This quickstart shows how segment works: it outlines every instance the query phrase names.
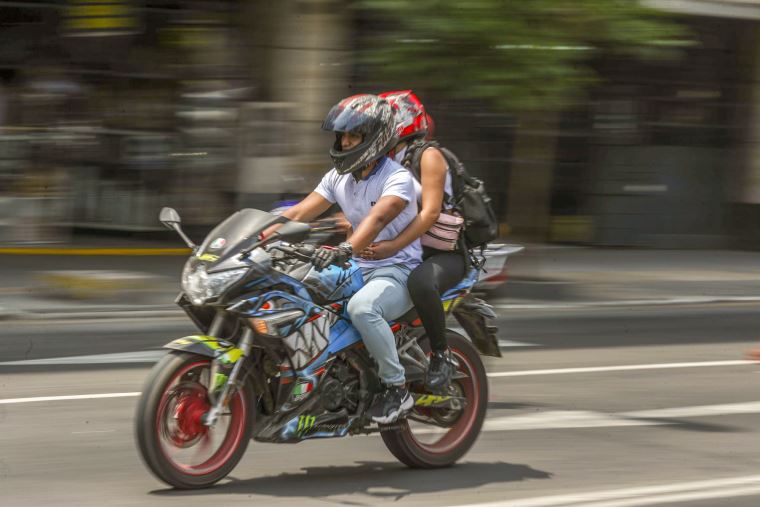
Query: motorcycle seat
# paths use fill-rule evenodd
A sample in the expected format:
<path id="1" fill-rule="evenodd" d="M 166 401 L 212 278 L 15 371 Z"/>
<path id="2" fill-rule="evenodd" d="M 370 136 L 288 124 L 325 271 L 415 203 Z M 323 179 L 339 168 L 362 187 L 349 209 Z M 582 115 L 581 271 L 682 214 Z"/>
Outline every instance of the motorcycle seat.
<path id="1" fill-rule="evenodd" d="M 413 307 L 405 313 L 396 319 L 395 320 L 396 322 L 408 324 L 414 326 L 418 326 L 422 324 L 419 321 L 419 315 L 415 307 Z"/>

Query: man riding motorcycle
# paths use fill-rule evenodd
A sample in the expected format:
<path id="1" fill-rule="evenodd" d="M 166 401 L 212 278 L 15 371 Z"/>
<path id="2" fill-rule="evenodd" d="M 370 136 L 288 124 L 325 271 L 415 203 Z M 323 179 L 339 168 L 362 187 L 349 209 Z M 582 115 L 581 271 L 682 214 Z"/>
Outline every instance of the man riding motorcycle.
<path id="1" fill-rule="evenodd" d="M 413 306 L 405 284 L 409 274 L 421 261 L 421 247 L 417 239 L 392 256 L 381 260 L 369 260 L 354 256 L 374 242 L 393 239 L 415 219 L 418 213 L 413 180 L 409 172 L 385 155 L 397 142 L 393 109 L 387 102 L 374 95 L 364 94 L 346 98 L 333 107 L 324 120 L 322 129 L 336 133 L 336 141 L 329 153 L 335 166 L 323 178 L 315 190 L 302 201 L 283 213 L 286 218 L 303 222 L 313 220 L 335 203 L 339 205 L 353 228 L 350 237 L 336 248 L 323 246 L 316 251 L 312 260 L 315 267 L 321 270 L 332 264 L 342 264 L 352 257 L 362 269 L 365 285 L 348 303 L 348 312 L 354 325 L 360 332 L 366 347 L 378 364 L 378 374 L 386 389 L 376 398 L 370 410 L 371 419 L 380 424 L 392 423 L 413 407 L 414 401 L 405 386 L 405 371 L 399 360 L 393 333 L 388 322 L 402 315 Z"/>

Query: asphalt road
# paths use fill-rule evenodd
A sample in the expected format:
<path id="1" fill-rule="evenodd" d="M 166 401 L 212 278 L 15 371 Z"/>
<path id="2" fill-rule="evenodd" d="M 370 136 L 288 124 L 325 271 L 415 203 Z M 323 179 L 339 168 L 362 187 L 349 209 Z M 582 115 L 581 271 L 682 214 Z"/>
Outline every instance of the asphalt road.
<path id="1" fill-rule="evenodd" d="M 17 399 L 139 391 L 157 347 L 170 338 L 193 330 L 181 320 L 23 323 L 6 323 L 0 334 L 0 362 L 13 363 L 0 366 L 0 489 L 3 505 L 255 505 L 381 505 L 499 505 L 519 507 L 562 506 L 618 507 L 639 505 L 710 506 L 760 506 L 760 365 L 741 362 L 744 351 L 757 344 L 760 307 L 751 305 L 706 306 L 529 312 L 502 316 L 500 323 L 505 358 L 487 360 L 491 390 L 488 419 L 484 432 L 470 453 L 454 468 L 432 471 L 412 471 L 398 464 L 375 435 L 281 446 L 253 443 L 230 479 L 206 491 L 180 492 L 168 489 L 149 474 L 138 457 L 133 436 L 134 396 L 99 399 L 52 399 L 19 403 Z M 63 357 L 69 358 L 61 364 L 22 362 Z M 105 354 L 107 362 L 92 365 L 97 358 L 70 358 Z"/>

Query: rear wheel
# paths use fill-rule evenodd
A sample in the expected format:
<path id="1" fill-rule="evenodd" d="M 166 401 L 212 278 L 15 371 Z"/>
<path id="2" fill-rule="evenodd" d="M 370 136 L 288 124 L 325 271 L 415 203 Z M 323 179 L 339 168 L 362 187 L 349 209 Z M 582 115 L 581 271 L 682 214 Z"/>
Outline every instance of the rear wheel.
<path id="1" fill-rule="evenodd" d="M 248 382 L 240 389 L 231 395 L 228 405 L 213 427 L 207 427 L 201 421 L 202 416 L 212 407 L 209 397 L 211 358 L 182 352 L 172 351 L 155 365 L 148 378 L 138 404 L 136 423 L 136 436 L 141 455 L 150 470 L 161 480 L 174 487 L 184 489 L 208 487 L 225 477 L 237 464 L 246 450 L 252 430 L 252 390 Z"/>
<path id="2" fill-rule="evenodd" d="M 471 447 L 479 435 L 486 413 L 488 394 L 487 376 L 478 352 L 469 340 L 454 331 L 447 330 L 447 339 L 451 352 L 459 364 L 457 372 L 459 377 L 451 381 L 450 395 L 467 398 L 466 406 L 460 409 L 415 407 L 408 417 L 400 423 L 402 428 L 393 430 L 381 430 L 382 439 L 389 450 L 399 461 L 413 468 L 434 468 L 450 466 L 463 456 Z M 415 384 L 411 390 L 421 392 Z"/>

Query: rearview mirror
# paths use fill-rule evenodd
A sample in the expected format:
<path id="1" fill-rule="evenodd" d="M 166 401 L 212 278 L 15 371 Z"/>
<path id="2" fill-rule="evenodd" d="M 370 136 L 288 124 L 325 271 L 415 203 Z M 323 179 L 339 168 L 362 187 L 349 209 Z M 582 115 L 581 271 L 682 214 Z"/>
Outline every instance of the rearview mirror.
<path id="1" fill-rule="evenodd" d="M 180 216 L 177 211 L 169 207 L 165 207 L 161 209 L 159 217 L 159 221 L 169 229 L 175 229 L 181 222 Z"/>
<path id="2" fill-rule="evenodd" d="M 181 228 L 181 219 L 179 213 L 171 207 L 165 207 L 160 210 L 159 218 L 160 222 L 168 228 L 176 231 L 187 245 L 195 250 L 196 246 L 186 235 Z"/>
<path id="3" fill-rule="evenodd" d="M 279 227 L 275 233 L 280 237 L 288 240 L 288 242 L 295 243 L 302 241 L 307 238 L 311 229 L 309 225 L 304 223 L 293 221 L 289 221 Z"/>

